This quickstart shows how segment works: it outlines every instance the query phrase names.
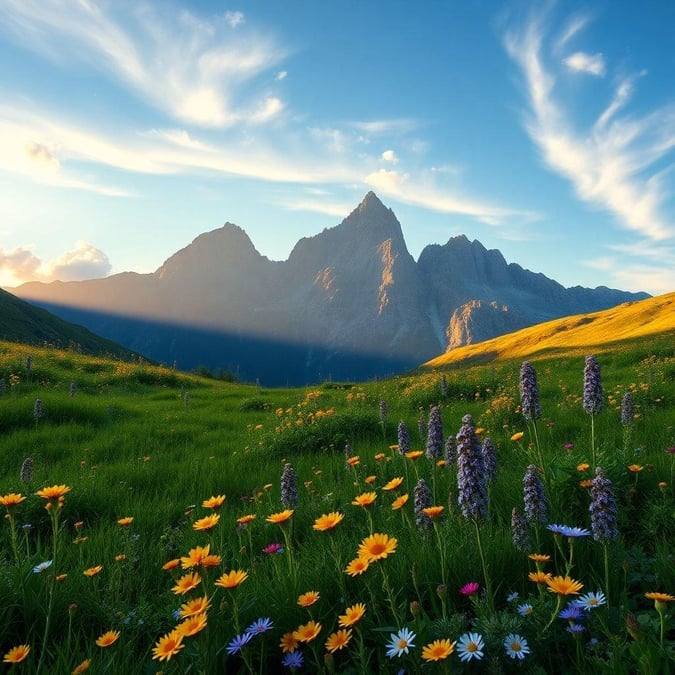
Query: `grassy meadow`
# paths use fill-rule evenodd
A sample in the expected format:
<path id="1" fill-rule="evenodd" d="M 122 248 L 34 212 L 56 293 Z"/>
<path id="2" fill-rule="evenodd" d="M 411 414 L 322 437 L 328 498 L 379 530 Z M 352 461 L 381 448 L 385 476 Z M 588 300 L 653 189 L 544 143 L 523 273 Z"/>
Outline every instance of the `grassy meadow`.
<path id="1" fill-rule="evenodd" d="M 0 671 L 32 673 L 364 673 L 669 673 L 674 669 L 675 349 L 672 332 L 623 341 L 594 352 L 600 367 L 602 409 L 591 415 L 584 408 L 584 350 L 531 359 L 538 385 L 542 416 L 526 420 L 521 407 L 520 357 L 472 367 L 452 366 L 359 385 L 331 383 L 304 389 L 269 389 L 194 376 L 146 364 L 84 356 L 73 351 L 0 342 L 0 508 L 5 516 L 0 535 Z M 606 500 L 595 508 L 612 522 L 598 542 L 589 510 L 598 466 Z M 528 485 L 540 488 L 537 516 L 527 519 L 523 479 L 532 464 Z M 485 481 L 486 438 L 493 445 L 496 472 Z M 634 407 L 622 424 L 621 409 L 627 391 Z M 409 433 L 410 445 L 399 444 L 400 421 Z M 459 448 L 451 441 L 461 432 Z"/>

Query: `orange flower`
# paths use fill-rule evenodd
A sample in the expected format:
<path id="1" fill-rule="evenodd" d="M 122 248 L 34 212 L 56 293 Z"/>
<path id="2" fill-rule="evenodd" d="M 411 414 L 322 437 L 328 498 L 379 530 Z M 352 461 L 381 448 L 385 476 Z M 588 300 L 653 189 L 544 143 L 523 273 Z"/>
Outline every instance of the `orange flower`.
<path id="1" fill-rule="evenodd" d="M 675 601 L 675 596 L 669 594 L 658 592 L 648 592 L 644 594 L 646 598 L 654 600 L 656 602 L 671 602 Z"/>
<path id="2" fill-rule="evenodd" d="M 344 519 L 344 514 L 337 512 L 331 512 L 331 513 L 322 515 L 315 520 L 313 528 L 318 531 L 326 531 L 334 528 Z"/>
<path id="3" fill-rule="evenodd" d="M 383 453 L 378 453 L 374 455 L 374 459 L 377 461 L 380 461 L 385 458 L 385 454 Z"/>
<path id="4" fill-rule="evenodd" d="M 587 479 L 580 481 L 579 485 L 583 488 L 588 488 L 592 487 L 593 481 L 592 479 Z"/>
<path id="5" fill-rule="evenodd" d="M 578 594 L 583 587 L 582 583 L 572 579 L 568 576 L 563 577 L 561 576 L 555 576 L 555 577 L 547 579 L 545 583 L 546 583 L 550 591 L 556 594 L 565 596 L 573 594 Z"/>
<path id="6" fill-rule="evenodd" d="M 355 624 L 364 616 L 366 609 L 365 604 L 362 603 L 358 603 L 345 609 L 345 614 L 338 616 L 339 626 L 344 627 L 348 627 Z"/>
<path id="7" fill-rule="evenodd" d="M 320 596 L 319 592 L 315 591 L 310 591 L 302 594 L 298 597 L 297 604 L 302 607 L 308 607 L 312 605 L 317 602 Z"/>
<path id="8" fill-rule="evenodd" d="M 185 646 L 182 642 L 183 636 L 176 628 L 174 630 L 160 638 L 153 648 L 153 660 L 157 660 L 161 661 L 165 660 L 169 660 Z"/>
<path id="9" fill-rule="evenodd" d="M 528 579 L 533 582 L 539 584 L 547 584 L 548 581 L 552 579 L 552 575 L 550 573 L 546 573 L 539 571 L 535 572 L 528 573 Z"/>
<path id="10" fill-rule="evenodd" d="M 287 521 L 292 517 L 294 513 L 294 509 L 286 509 L 284 511 L 272 514 L 266 518 L 266 521 L 275 524 L 281 524 Z"/>
<path id="11" fill-rule="evenodd" d="M 587 470 L 591 466 L 587 463 L 584 463 L 580 464 L 576 467 L 577 471 L 582 472 Z"/>
<path id="12" fill-rule="evenodd" d="M 237 518 L 236 522 L 241 525 L 245 525 L 251 522 L 256 518 L 256 514 L 248 514 Z"/>
<path id="13" fill-rule="evenodd" d="M 634 473 L 638 473 L 644 470 L 645 467 L 641 465 L 633 464 L 627 467 L 629 471 L 633 472 Z"/>
<path id="14" fill-rule="evenodd" d="M 363 507 L 371 506 L 377 498 L 377 494 L 374 492 L 367 492 L 355 497 L 355 499 L 350 504 Z"/>
<path id="15" fill-rule="evenodd" d="M 26 659 L 30 651 L 30 646 L 26 644 L 22 645 L 19 645 L 11 649 L 5 654 L 3 659 L 3 663 L 13 663 L 11 664 L 19 663 Z"/>
<path id="16" fill-rule="evenodd" d="M 177 580 L 176 585 L 171 589 L 174 594 L 182 595 L 194 589 L 200 584 L 202 580 L 199 574 L 195 573 L 188 573 Z"/>
<path id="17" fill-rule="evenodd" d="M 546 554 L 529 554 L 528 557 L 530 559 L 537 563 L 549 562 L 551 559 L 550 555 Z"/>
<path id="18" fill-rule="evenodd" d="M 135 518 L 131 517 L 124 517 L 120 519 L 118 519 L 117 523 L 121 526 L 127 526 L 131 524 Z"/>
<path id="19" fill-rule="evenodd" d="M 192 636 L 198 633 L 206 627 L 207 623 L 207 617 L 206 613 L 199 613 L 189 617 L 176 626 L 176 630 L 185 637 Z"/>
<path id="20" fill-rule="evenodd" d="M 0 497 L 0 505 L 4 506 L 8 509 L 12 507 L 16 506 L 25 500 L 27 498 L 20 494 L 14 493 L 10 493 Z"/>
<path id="21" fill-rule="evenodd" d="M 444 660 L 453 653 L 456 643 L 457 642 L 452 642 L 448 639 L 444 639 L 442 640 L 436 640 L 424 647 L 422 653 L 422 658 L 426 661 L 437 661 Z"/>
<path id="22" fill-rule="evenodd" d="M 444 509 L 444 506 L 433 506 L 427 507 L 422 509 L 423 513 L 431 519 L 435 519 L 440 517 Z"/>
<path id="23" fill-rule="evenodd" d="M 413 450 L 405 453 L 405 457 L 412 460 L 415 460 L 421 457 L 424 453 L 424 451 L 420 450 Z"/>
<path id="24" fill-rule="evenodd" d="M 361 574 L 367 570 L 369 566 L 369 561 L 363 557 L 359 557 L 349 562 L 344 572 L 353 577 Z"/>
<path id="25" fill-rule="evenodd" d="M 395 552 L 397 544 L 397 538 L 389 537 L 387 534 L 375 533 L 365 538 L 360 545 L 358 551 L 358 556 L 366 558 L 369 563 L 381 560 L 387 557 Z"/>
<path id="26" fill-rule="evenodd" d="M 375 475 L 370 475 L 365 478 L 364 481 L 367 484 L 371 484 L 375 482 L 377 478 Z"/>
<path id="27" fill-rule="evenodd" d="M 167 561 L 162 567 L 162 569 L 166 571 L 169 571 L 179 566 L 181 562 L 181 558 L 178 558 Z"/>
<path id="28" fill-rule="evenodd" d="M 102 565 L 98 565 L 87 569 L 83 572 L 84 575 L 89 577 L 93 577 L 99 574 L 103 568 L 103 566 Z"/>
<path id="29" fill-rule="evenodd" d="M 202 596 L 204 597 L 195 598 L 182 605 L 179 611 L 180 618 L 187 618 L 198 614 L 205 613 L 211 606 L 207 596 Z"/>
<path id="30" fill-rule="evenodd" d="M 329 636 L 325 643 L 325 647 L 328 652 L 332 653 L 347 646 L 351 639 L 352 635 L 352 630 L 340 629 Z"/>
<path id="31" fill-rule="evenodd" d="M 359 464 L 360 460 L 359 456 L 352 456 L 347 459 L 346 462 L 348 466 L 352 466 L 352 467 Z"/>
<path id="32" fill-rule="evenodd" d="M 202 506 L 204 508 L 208 508 L 214 510 L 220 508 L 223 504 L 226 498 L 223 494 L 218 496 L 213 496 L 208 499 L 203 501 Z"/>
<path id="33" fill-rule="evenodd" d="M 91 659 L 86 659 L 79 663 L 72 672 L 72 675 L 79 675 L 85 672 L 89 669 L 91 663 Z"/>
<path id="34" fill-rule="evenodd" d="M 183 569 L 188 569 L 200 566 L 205 558 L 209 555 L 210 547 L 210 543 L 205 546 L 198 546 L 190 550 L 188 556 L 180 558 Z"/>
<path id="35" fill-rule="evenodd" d="M 305 624 L 298 627 L 293 633 L 293 637 L 300 642 L 309 642 L 316 638 L 320 632 L 322 628 L 321 624 L 313 620 Z"/>
<path id="36" fill-rule="evenodd" d="M 283 653 L 290 653 L 294 652 L 297 648 L 299 644 L 298 640 L 295 637 L 293 631 L 285 633 L 280 640 L 280 647 Z"/>
<path id="37" fill-rule="evenodd" d="M 215 585 L 228 589 L 236 588 L 248 578 L 248 573 L 242 570 L 233 570 L 228 573 L 223 573 L 215 583 Z"/>
<path id="38" fill-rule="evenodd" d="M 218 523 L 220 519 L 220 514 L 213 514 L 202 518 L 198 520 L 193 523 L 193 529 L 199 531 L 204 531 L 209 530 L 215 527 Z"/>
<path id="39" fill-rule="evenodd" d="M 115 561 L 120 562 L 124 561 L 126 559 L 126 555 L 122 553 L 120 554 L 115 555 Z"/>
<path id="40" fill-rule="evenodd" d="M 524 432 L 517 432 L 512 435 L 510 440 L 515 442 L 519 441 L 523 438 L 524 434 Z"/>
<path id="41" fill-rule="evenodd" d="M 392 510 L 398 510 L 402 508 L 407 502 L 409 498 L 409 496 L 407 493 L 400 496 L 393 502 L 391 506 Z"/>
<path id="42" fill-rule="evenodd" d="M 402 485 L 403 481 L 404 481 L 403 477 L 395 477 L 386 483 L 381 489 L 384 491 L 390 491 L 395 490 Z"/>
<path id="43" fill-rule="evenodd" d="M 71 488 L 64 485 L 56 485 L 44 488 L 36 492 L 36 495 L 48 500 L 61 499 L 69 492 L 71 491 Z"/>
<path id="44" fill-rule="evenodd" d="M 120 637 L 120 632 L 118 631 L 110 630 L 101 635 L 96 641 L 96 645 L 102 648 L 108 647 L 115 643 Z"/>

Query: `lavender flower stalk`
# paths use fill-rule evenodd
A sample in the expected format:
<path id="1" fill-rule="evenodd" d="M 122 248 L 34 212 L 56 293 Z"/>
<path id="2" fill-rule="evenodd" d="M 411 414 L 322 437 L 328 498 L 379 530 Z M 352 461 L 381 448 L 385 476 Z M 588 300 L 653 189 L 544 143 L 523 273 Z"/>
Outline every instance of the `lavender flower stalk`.
<path id="1" fill-rule="evenodd" d="M 398 450 L 400 454 L 404 454 L 410 451 L 411 447 L 410 442 L 410 437 L 409 433 L 408 428 L 405 422 L 401 420 L 398 425 Z"/>
<path id="2" fill-rule="evenodd" d="M 290 463 L 285 463 L 281 478 L 281 502 L 284 507 L 288 509 L 296 507 L 298 502 L 297 479 L 295 471 Z"/>
<path id="3" fill-rule="evenodd" d="M 533 421 L 541 417 L 541 410 L 539 393 L 535 369 L 530 362 L 526 361 L 522 363 L 520 373 L 520 384 L 521 410 L 524 418 L 528 421 Z"/>
<path id="4" fill-rule="evenodd" d="M 497 473 L 496 451 L 493 443 L 489 437 L 486 437 L 483 442 L 481 448 L 485 470 L 486 482 L 491 483 L 495 480 Z"/>
<path id="5" fill-rule="evenodd" d="M 515 548 L 522 552 L 527 552 L 530 548 L 530 542 L 527 524 L 527 521 L 515 506 L 512 511 L 511 525 L 512 533 L 512 541 Z"/>
<path id="6" fill-rule="evenodd" d="M 447 439 L 445 443 L 445 457 L 447 466 L 451 466 L 456 463 L 457 455 L 457 441 L 455 437 L 451 435 Z"/>
<path id="7" fill-rule="evenodd" d="M 421 411 L 418 420 L 418 429 L 421 440 L 425 444 L 428 430 L 427 426 L 427 422 L 424 416 L 423 411 Z"/>
<path id="8" fill-rule="evenodd" d="M 430 412 L 427 430 L 426 453 L 427 458 L 434 461 L 442 456 L 444 442 L 443 437 L 443 425 L 440 410 L 438 406 L 433 406 Z"/>
<path id="9" fill-rule="evenodd" d="M 634 409 L 634 404 L 632 394 L 629 392 L 625 392 L 622 398 L 621 407 L 621 424 L 625 426 L 631 425 L 633 423 Z"/>
<path id="10" fill-rule="evenodd" d="M 599 365 L 593 354 L 585 357 L 584 378 L 583 407 L 586 412 L 591 415 L 591 439 L 592 457 L 593 467 L 596 463 L 596 454 L 594 424 L 595 416 L 600 413 L 603 407 L 603 392 Z"/>
<path id="11" fill-rule="evenodd" d="M 432 506 L 431 491 L 424 479 L 420 477 L 414 489 L 414 503 L 415 521 L 418 527 L 425 529 L 430 527 L 431 523 L 431 519 L 423 511 L 423 509 Z"/>
<path id="12" fill-rule="evenodd" d="M 35 401 L 33 414 L 36 421 L 40 419 L 43 415 L 43 407 L 42 402 L 40 398 L 37 398 Z"/>
<path id="13" fill-rule="evenodd" d="M 611 480 L 605 477 L 601 467 L 596 467 L 595 476 L 590 486 L 591 502 L 589 509 L 591 516 L 591 529 L 595 540 L 603 544 L 605 576 L 605 592 L 609 603 L 609 585 L 610 581 L 609 570 L 609 556 L 608 547 L 609 543 L 617 539 L 619 534 L 617 524 L 617 505 Z"/>
<path id="14" fill-rule="evenodd" d="M 487 517 L 487 484 L 481 444 L 476 435 L 471 415 L 464 415 L 462 426 L 457 436 L 458 502 L 464 517 L 479 520 Z"/>
<path id="15" fill-rule="evenodd" d="M 534 464 L 530 464 L 527 468 L 523 480 L 523 494 L 525 518 L 530 523 L 547 523 L 547 506 L 543 483 L 540 479 L 538 469 Z"/>
<path id="16" fill-rule="evenodd" d="M 20 480 L 24 483 L 28 483 L 32 480 L 34 468 L 34 463 L 31 457 L 26 457 L 23 461 L 20 470 Z"/>

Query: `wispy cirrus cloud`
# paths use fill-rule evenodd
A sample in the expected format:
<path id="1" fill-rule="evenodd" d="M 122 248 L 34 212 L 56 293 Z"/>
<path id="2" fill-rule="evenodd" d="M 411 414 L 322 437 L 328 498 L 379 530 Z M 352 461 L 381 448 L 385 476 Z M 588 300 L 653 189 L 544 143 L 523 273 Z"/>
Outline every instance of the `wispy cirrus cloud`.
<path id="1" fill-rule="evenodd" d="M 0 6 L 0 25 L 26 47 L 30 47 L 58 63 L 78 62 L 97 68 L 135 92 L 137 96 L 171 117 L 187 123 L 208 127 L 225 127 L 237 124 L 267 122 L 283 109 L 278 94 L 250 86 L 257 76 L 275 66 L 288 54 L 273 38 L 242 29 L 245 19 L 242 12 L 228 12 L 207 22 L 199 19 L 187 11 L 169 17 L 144 4 L 77 2 L 64 3 L 57 0 L 5 0 Z"/>
<path id="2" fill-rule="evenodd" d="M 564 59 L 563 62 L 570 70 L 589 74 L 601 77 L 605 75 L 606 69 L 605 61 L 603 55 L 599 53 L 593 54 L 589 54 L 582 52 L 575 52 Z"/>

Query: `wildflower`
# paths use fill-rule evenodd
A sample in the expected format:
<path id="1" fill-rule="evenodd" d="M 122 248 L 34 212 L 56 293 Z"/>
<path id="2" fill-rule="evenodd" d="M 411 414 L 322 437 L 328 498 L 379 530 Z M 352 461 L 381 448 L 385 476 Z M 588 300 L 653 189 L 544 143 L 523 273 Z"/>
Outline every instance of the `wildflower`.
<path id="1" fill-rule="evenodd" d="M 587 489 L 591 488 L 593 483 L 593 479 L 586 479 L 579 482 L 580 487 Z"/>
<path id="2" fill-rule="evenodd" d="M 527 527 L 527 522 L 518 509 L 514 507 L 512 510 L 511 526 L 512 534 L 512 541 L 515 548 L 520 551 L 524 551 L 528 550 L 530 546 L 529 535 Z"/>
<path id="3" fill-rule="evenodd" d="M 395 552 L 397 544 L 397 538 L 389 537 L 387 534 L 375 533 L 363 539 L 358 549 L 358 556 L 366 559 L 369 563 L 378 561 L 384 559 Z"/>
<path id="4" fill-rule="evenodd" d="M 267 522 L 275 524 L 281 524 L 287 521 L 292 517 L 294 513 L 294 509 L 286 509 L 284 511 L 272 514 L 266 518 Z"/>
<path id="5" fill-rule="evenodd" d="M 98 565 L 98 566 L 91 567 L 83 571 L 84 576 L 93 577 L 97 575 L 102 571 L 103 567 L 102 565 Z"/>
<path id="6" fill-rule="evenodd" d="M 462 422 L 462 426 L 457 436 L 457 464 L 458 472 L 457 479 L 459 495 L 458 500 L 463 516 L 475 520 L 487 517 L 487 487 L 484 462 L 480 443 L 475 432 L 471 415 L 464 415 Z"/>
<path id="7" fill-rule="evenodd" d="M 432 506 L 422 509 L 423 513 L 433 520 L 439 518 L 444 510 L 444 506 Z"/>
<path id="8" fill-rule="evenodd" d="M 485 438 L 481 446 L 482 457 L 485 470 L 485 476 L 488 483 L 492 483 L 495 479 L 497 475 L 496 451 L 493 443 L 489 437 Z"/>
<path id="9" fill-rule="evenodd" d="M 324 531 L 331 530 L 337 526 L 344 519 L 344 514 L 337 512 L 331 512 L 331 513 L 322 515 L 316 519 L 313 525 L 313 529 L 319 531 Z"/>
<path id="10" fill-rule="evenodd" d="M 428 459 L 433 460 L 440 457 L 444 449 L 443 426 L 440 410 L 438 406 L 433 406 L 430 411 L 427 428 L 426 447 L 426 455 Z"/>
<path id="11" fill-rule="evenodd" d="M 5 506 L 7 510 L 18 505 L 27 498 L 20 494 L 14 493 L 10 493 L 0 497 L 0 505 Z"/>
<path id="12" fill-rule="evenodd" d="M 183 637 L 190 637 L 202 631 L 207 626 L 207 616 L 205 612 L 200 613 L 189 616 L 177 626 L 176 629 Z"/>
<path id="13" fill-rule="evenodd" d="M 381 452 L 380 453 L 376 453 L 374 456 L 374 459 L 379 462 L 380 461 L 385 458 L 385 454 Z"/>
<path id="14" fill-rule="evenodd" d="M 523 603 L 517 607 L 517 612 L 520 616 L 524 617 L 532 615 L 534 610 L 532 605 L 528 603 Z"/>
<path id="15" fill-rule="evenodd" d="M 546 584 L 552 579 L 551 573 L 545 573 L 541 571 L 535 571 L 537 572 L 532 572 L 528 574 L 528 579 L 533 582 L 541 585 Z"/>
<path id="16" fill-rule="evenodd" d="M 617 515 L 617 507 L 611 480 L 605 477 L 601 467 L 596 467 L 595 477 L 592 481 L 591 488 L 591 502 L 589 509 L 591 516 L 591 527 L 593 534 L 593 538 L 597 541 L 604 543 L 615 540 L 618 536 Z"/>
<path id="17" fill-rule="evenodd" d="M 602 410 L 603 404 L 603 393 L 600 372 L 600 367 L 594 356 L 590 355 L 585 358 L 584 376 L 583 407 L 586 412 L 591 415 L 596 415 Z"/>
<path id="18" fill-rule="evenodd" d="M 236 519 L 236 523 L 241 526 L 245 526 L 251 522 L 256 518 L 256 514 L 247 514 Z"/>
<path id="19" fill-rule="evenodd" d="M 392 510 L 398 510 L 404 506 L 408 502 L 409 496 L 407 493 L 402 495 L 395 499 L 391 506 Z"/>
<path id="20" fill-rule="evenodd" d="M 85 672 L 89 669 L 91 663 L 91 659 L 89 658 L 84 660 L 79 664 L 75 668 L 72 672 L 72 675 L 79 675 Z"/>
<path id="21" fill-rule="evenodd" d="M 344 572 L 353 577 L 361 574 L 367 570 L 369 566 L 369 560 L 364 557 L 359 557 L 349 562 Z"/>
<path id="22" fill-rule="evenodd" d="M 284 466 L 281 478 L 281 502 L 285 509 L 291 509 L 296 507 L 298 502 L 297 479 L 295 471 L 290 463 L 286 463 Z"/>
<path id="23" fill-rule="evenodd" d="M 122 553 L 115 555 L 115 561 L 120 562 L 124 561 L 126 559 L 126 555 Z"/>
<path id="24" fill-rule="evenodd" d="M 559 618 L 570 621 L 577 621 L 583 617 L 583 608 L 575 601 L 569 603 L 559 614 Z"/>
<path id="25" fill-rule="evenodd" d="M 364 507 L 364 508 L 373 504 L 377 498 L 377 494 L 374 492 L 365 492 L 360 495 L 356 496 L 354 500 L 351 503 L 352 505 Z"/>
<path id="26" fill-rule="evenodd" d="M 384 491 L 392 491 L 398 489 L 402 484 L 404 480 L 403 477 L 395 477 L 386 483 L 381 489 Z"/>
<path id="27" fill-rule="evenodd" d="M 426 482 L 423 478 L 419 478 L 414 489 L 414 503 L 415 521 L 418 527 L 422 528 L 426 528 L 430 526 L 431 522 L 430 518 L 424 513 L 424 509 L 431 506 L 431 491 Z"/>
<path id="28" fill-rule="evenodd" d="M 25 660 L 30 652 L 30 646 L 26 644 L 22 644 L 24 645 L 19 645 L 12 648 L 4 655 L 3 659 L 3 663 L 10 663 L 14 664 L 19 663 Z"/>
<path id="29" fill-rule="evenodd" d="M 35 574 L 39 574 L 43 572 L 47 569 L 53 564 L 53 560 L 46 560 L 48 561 L 44 561 L 33 567 L 32 572 Z"/>
<path id="30" fill-rule="evenodd" d="M 105 648 L 110 646 L 118 640 L 120 636 L 120 631 L 109 630 L 103 634 L 96 640 L 95 644 L 101 648 Z"/>
<path id="31" fill-rule="evenodd" d="M 167 561 L 162 567 L 162 569 L 166 571 L 169 571 L 179 566 L 181 562 L 181 558 L 178 558 Z"/>
<path id="32" fill-rule="evenodd" d="M 253 634 L 244 632 L 246 633 L 236 636 L 229 643 L 226 650 L 229 655 L 233 655 L 238 653 L 242 650 L 245 645 L 249 643 L 253 636 Z"/>
<path id="33" fill-rule="evenodd" d="M 566 627 L 566 631 L 577 637 L 587 629 L 581 624 L 574 623 L 570 623 L 570 625 Z"/>
<path id="34" fill-rule="evenodd" d="M 280 642 L 280 647 L 283 653 L 290 653 L 294 652 L 297 648 L 299 644 L 298 640 L 294 636 L 292 631 L 286 633 L 281 637 Z"/>
<path id="35" fill-rule="evenodd" d="M 195 598 L 182 605 L 178 614 L 180 618 L 187 618 L 198 614 L 205 613 L 210 608 L 211 604 L 207 596 L 202 596 L 204 597 Z"/>
<path id="36" fill-rule="evenodd" d="M 590 592 L 582 596 L 575 601 L 577 605 L 588 611 L 592 609 L 606 604 L 606 599 L 605 594 L 599 591 L 597 592 Z"/>
<path id="37" fill-rule="evenodd" d="M 453 465 L 456 461 L 457 441 L 454 435 L 450 435 L 445 442 L 445 446 L 444 451 L 445 455 L 446 465 Z"/>
<path id="38" fill-rule="evenodd" d="M 202 502 L 202 507 L 211 509 L 215 510 L 221 507 L 226 499 L 226 495 L 220 495 L 216 496 L 212 496 L 208 499 Z"/>
<path id="39" fill-rule="evenodd" d="M 371 484 L 375 482 L 377 478 L 376 475 L 368 475 L 364 480 L 365 483 L 367 484 Z"/>
<path id="40" fill-rule="evenodd" d="M 644 594 L 646 598 L 654 600 L 656 602 L 663 602 L 661 603 L 671 602 L 675 601 L 675 596 L 669 594 L 658 592 L 648 592 Z"/>
<path id="41" fill-rule="evenodd" d="M 587 463 L 583 463 L 581 464 L 580 464 L 576 467 L 577 471 L 581 472 L 585 471 L 590 468 L 590 465 Z"/>
<path id="42" fill-rule="evenodd" d="M 386 424 L 388 413 L 388 409 L 386 401 L 380 399 L 379 406 L 379 416 L 381 424 L 384 425 Z"/>
<path id="43" fill-rule="evenodd" d="M 220 514 L 212 514 L 210 515 L 199 519 L 193 523 L 193 529 L 197 531 L 206 531 L 211 529 L 215 527 L 218 523 L 220 519 Z"/>
<path id="44" fill-rule="evenodd" d="M 253 635 L 258 635 L 268 631 L 273 628 L 273 621 L 268 617 L 266 618 L 260 618 L 255 621 L 244 631 Z"/>
<path id="45" fill-rule="evenodd" d="M 71 491 L 71 488 L 65 485 L 55 485 L 53 486 L 47 487 L 37 491 L 36 495 L 48 500 L 56 500 L 63 499 L 66 494 Z"/>
<path id="46" fill-rule="evenodd" d="M 20 470 L 20 479 L 22 483 L 27 483 L 31 481 L 33 475 L 34 465 L 32 458 L 26 457 L 23 461 Z"/>
<path id="47" fill-rule="evenodd" d="M 539 419 L 541 415 L 541 410 L 539 393 L 536 374 L 534 367 L 530 362 L 524 361 L 521 366 L 520 373 L 520 385 L 521 409 L 524 419 L 528 421 Z"/>
<path id="48" fill-rule="evenodd" d="M 410 432 L 408 431 L 408 427 L 402 419 L 398 424 L 398 450 L 401 455 L 403 455 L 410 450 Z"/>
<path id="49" fill-rule="evenodd" d="M 131 525 L 134 519 L 133 517 L 125 517 L 118 519 L 117 523 L 121 526 L 123 527 Z"/>
<path id="50" fill-rule="evenodd" d="M 412 460 L 416 460 L 423 456 L 424 455 L 424 451 L 420 450 L 413 450 L 406 452 L 404 456 L 408 459 Z"/>
<path id="51" fill-rule="evenodd" d="M 404 653 L 409 654 L 409 649 L 415 647 L 414 641 L 416 638 L 416 634 L 404 627 L 397 632 L 399 633 L 390 633 L 390 641 L 386 644 L 388 658 L 399 657 Z"/>
<path id="52" fill-rule="evenodd" d="M 171 589 L 174 594 L 182 595 L 194 589 L 200 584 L 202 580 L 199 574 L 193 573 L 192 574 L 188 573 L 177 580 L 176 585 Z"/>
<path id="53" fill-rule="evenodd" d="M 519 594 L 516 590 L 507 596 L 506 599 L 507 602 L 513 602 L 519 599 Z"/>
<path id="54" fill-rule="evenodd" d="M 507 654 L 510 658 L 515 659 L 523 660 L 530 651 L 527 640 L 518 634 L 510 633 L 505 638 L 503 644 Z"/>
<path id="55" fill-rule="evenodd" d="M 479 582 L 470 582 L 462 586 L 459 590 L 460 594 L 467 596 L 471 596 L 478 593 L 479 587 Z"/>
<path id="56" fill-rule="evenodd" d="M 634 407 L 633 398 L 631 392 L 625 392 L 622 398 L 621 407 L 620 418 L 622 426 L 627 426 L 633 423 Z"/>
<path id="57" fill-rule="evenodd" d="M 547 505 L 544 491 L 544 487 L 537 468 L 534 464 L 530 464 L 527 469 L 523 479 L 523 489 L 524 511 L 526 520 L 531 523 L 539 522 L 545 524 L 547 521 Z"/>
<path id="58" fill-rule="evenodd" d="M 469 632 L 461 636 L 458 641 L 457 652 L 461 661 L 469 661 L 474 659 L 479 660 L 483 658 L 484 654 L 483 650 L 485 646 L 482 636 L 477 633 Z"/>
<path id="59" fill-rule="evenodd" d="M 309 642 L 316 638 L 320 632 L 322 628 L 321 624 L 312 620 L 305 624 L 300 626 L 293 632 L 293 636 L 300 642 Z"/>
<path id="60" fill-rule="evenodd" d="M 420 410 L 420 414 L 418 420 L 418 430 L 421 440 L 425 441 L 427 434 L 427 422 L 423 414 L 422 410 Z"/>
<path id="61" fill-rule="evenodd" d="M 523 438 L 524 434 L 524 432 L 520 431 L 522 432 L 517 432 L 513 434 L 510 438 L 511 441 L 515 442 L 519 441 Z"/>
<path id="62" fill-rule="evenodd" d="M 529 553 L 528 558 L 532 560 L 536 563 L 542 563 L 549 562 L 551 559 L 550 555 L 546 554 L 538 554 L 534 553 L 536 554 L 530 554 Z"/>
<path id="63" fill-rule="evenodd" d="M 553 524 L 546 527 L 555 534 L 573 539 L 591 535 L 590 531 L 584 528 L 575 527 L 557 524 Z"/>
<path id="64" fill-rule="evenodd" d="M 210 543 L 205 546 L 198 546 L 191 549 L 186 557 L 181 557 L 181 562 L 183 569 L 190 569 L 202 565 L 203 561 L 209 557 Z"/>
<path id="65" fill-rule="evenodd" d="M 36 420 L 41 418 L 43 415 L 43 407 L 42 402 L 40 398 L 35 399 L 34 410 L 34 417 Z"/>
<path id="66" fill-rule="evenodd" d="M 638 473 L 644 470 L 645 467 L 641 465 L 633 464 L 627 467 L 630 472 L 634 473 Z"/>
<path id="67" fill-rule="evenodd" d="M 339 626 L 344 627 L 348 627 L 357 623 L 364 616 L 366 609 L 365 604 L 361 603 L 357 603 L 349 607 L 345 610 L 345 614 L 339 616 L 338 618 Z"/>
<path id="68" fill-rule="evenodd" d="M 284 551 L 283 545 L 277 542 L 273 542 L 262 549 L 262 551 L 265 555 L 269 555 L 282 554 Z"/>
<path id="69" fill-rule="evenodd" d="M 352 636 L 352 630 L 348 629 L 340 629 L 330 635 L 326 641 L 325 646 L 328 652 L 332 653 L 345 647 L 349 644 Z"/>
<path id="70" fill-rule="evenodd" d="M 55 576 L 55 581 L 57 582 L 61 582 L 65 580 L 67 578 L 68 574 L 67 573 L 63 573 Z"/>
<path id="71" fill-rule="evenodd" d="M 347 466 L 352 467 L 356 466 L 356 465 L 360 464 L 360 460 L 359 456 L 351 456 L 347 458 L 346 462 Z"/>
<path id="72" fill-rule="evenodd" d="M 285 654 L 281 661 L 282 665 L 291 669 L 300 669 L 303 664 L 303 654 L 299 651 L 294 651 Z"/>
<path id="73" fill-rule="evenodd" d="M 546 583 L 552 593 L 564 596 L 572 594 L 577 594 L 583 588 L 583 584 L 580 582 L 572 579 L 568 576 L 563 577 L 561 576 L 556 576 L 546 580 Z"/>
<path id="74" fill-rule="evenodd" d="M 297 600 L 297 604 L 302 607 L 308 607 L 316 603 L 320 597 L 320 593 L 316 591 L 310 591 L 300 595 Z"/>
<path id="75" fill-rule="evenodd" d="M 227 589 L 235 588 L 242 584 L 248 577 L 248 573 L 242 570 L 233 570 L 222 575 L 215 581 L 215 585 Z"/>
<path id="76" fill-rule="evenodd" d="M 425 646 L 422 651 L 422 657 L 426 662 L 444 660 L 453 653 L 456 643 L 457 642 L 451 642 L 450 639 L 439 639 Z"/>

